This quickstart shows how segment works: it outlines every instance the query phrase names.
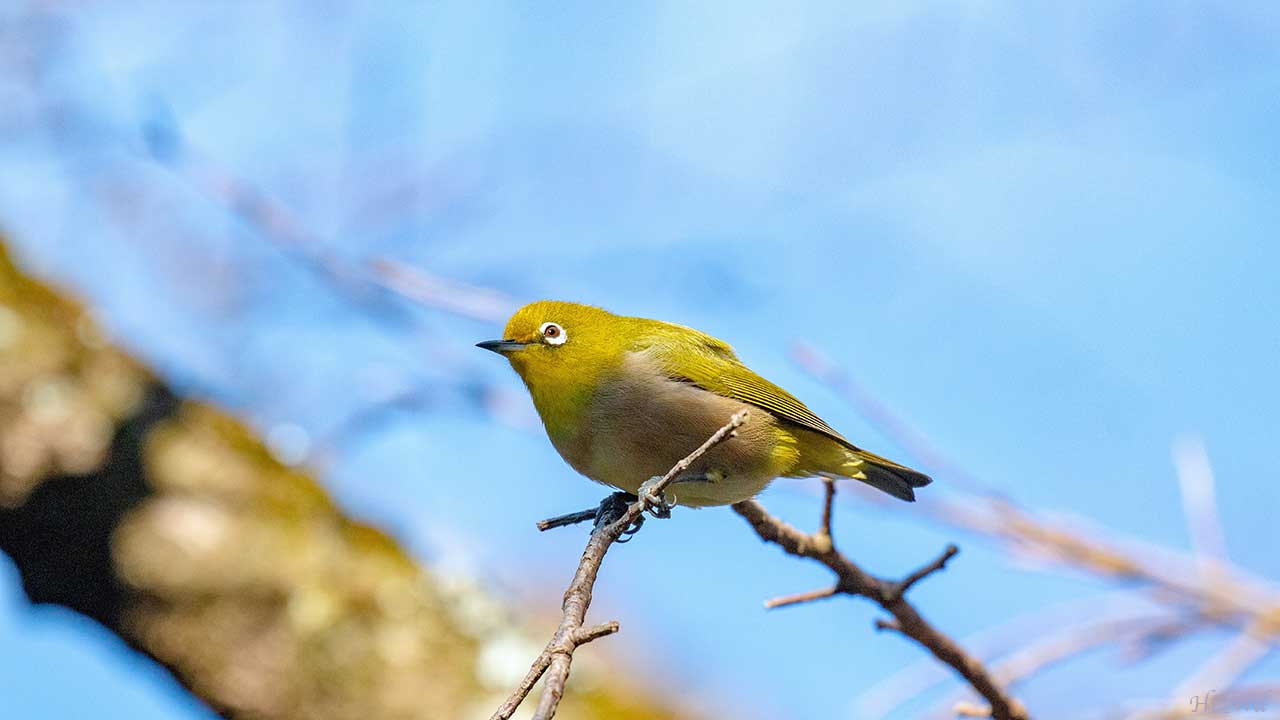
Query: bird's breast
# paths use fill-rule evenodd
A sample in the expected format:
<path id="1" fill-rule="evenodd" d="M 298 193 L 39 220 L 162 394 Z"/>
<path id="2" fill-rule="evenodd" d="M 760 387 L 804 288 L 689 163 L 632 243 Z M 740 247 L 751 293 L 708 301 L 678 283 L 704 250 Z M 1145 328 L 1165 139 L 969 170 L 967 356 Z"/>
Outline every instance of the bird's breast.
<path id="1" fill-rule="evenodd" d="M 582 473 L 598 481 L 633 492 L 649 477 L 662 474 L 704 442 L 746 404 L 663 375 L 644 353 L 630 353 L 617 371 L 601 381 L 587 406 L 585 432 L 553 441 L 566 460 Z M 723 505 L 753 496 L 773 478 L 786 472 L 795 461 L 794 442 L 767 411 L 751 407 L 751 417 L 736 435 L 710 451 L 689 470 L 691 475 L 708 475 L 713 481 L 680 484 L 671 490 L 682 505 Z"/>

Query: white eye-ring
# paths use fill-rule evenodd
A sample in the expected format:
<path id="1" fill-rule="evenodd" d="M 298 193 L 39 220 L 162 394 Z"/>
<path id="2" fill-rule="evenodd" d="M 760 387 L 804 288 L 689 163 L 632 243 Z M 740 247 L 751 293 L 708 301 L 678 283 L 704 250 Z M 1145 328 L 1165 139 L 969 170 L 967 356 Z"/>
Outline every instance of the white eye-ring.
<path id="1" fill-rule="evenodd" d="M 567 334 L 561 326 L 553 322 L 545 322 L 540 326 L 539 331 L 547 344 L 556 346 L 564 344 L 567 340 Z"/>

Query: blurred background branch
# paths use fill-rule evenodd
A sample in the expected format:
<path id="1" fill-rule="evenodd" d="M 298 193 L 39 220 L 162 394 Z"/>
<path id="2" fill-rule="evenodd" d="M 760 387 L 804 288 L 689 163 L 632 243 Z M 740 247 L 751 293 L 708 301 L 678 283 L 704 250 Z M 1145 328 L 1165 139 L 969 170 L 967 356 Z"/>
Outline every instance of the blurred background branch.
<path id="1" fill-rule="evenodd" d="M 456 588 L 416 563 L 391 536 L 347 517 L 308 474 L 280 463 L 251 430 L 213 406 L 181 397 L 141 365 L 107 341 L 81 305 L 20 273 L 0 246 L 0 548 L 15 562 L 30 602 L 62 605 L 90 617 L 171 671 L 177 680 L 224 717 L 262 719 L 431 718 L 476 714 L 501 692 L 483 677 L 481 659 L 489 643 L 503 644 L 526 618 L 502 612 L 480 590 Z M 627 676 L 609 674 L 566 697 L 563 718 L 677 718 L 690 716 L 621 683 Z"/>

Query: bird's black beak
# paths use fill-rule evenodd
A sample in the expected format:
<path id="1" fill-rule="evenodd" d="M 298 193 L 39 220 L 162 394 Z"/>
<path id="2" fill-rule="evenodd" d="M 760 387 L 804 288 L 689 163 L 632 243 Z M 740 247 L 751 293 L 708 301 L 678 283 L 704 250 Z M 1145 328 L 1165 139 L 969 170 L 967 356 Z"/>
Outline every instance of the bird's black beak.
<path id="1" fill-rule="evenodd" d="M 508 340 L 492 340 L 481 342 L 476 344 L 477 347 L 504 355 L 508 353 L 520 350 L 526 347 L 526 343 L 517 342 Z"/>

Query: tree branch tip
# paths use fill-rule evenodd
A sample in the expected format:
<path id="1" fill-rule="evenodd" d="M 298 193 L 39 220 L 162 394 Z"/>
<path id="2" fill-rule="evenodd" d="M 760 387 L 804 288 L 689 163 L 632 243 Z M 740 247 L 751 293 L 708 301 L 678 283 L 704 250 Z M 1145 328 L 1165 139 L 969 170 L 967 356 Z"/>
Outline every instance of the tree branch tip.
<path id="1" fill-rule="evenodd" d="M 620 623 L 614 620 L 587 628 L 579 628 L 574 632 L 573 637 L 575 645 L 582 645 L 592 641 L 615 633 L 620 630 Z"/>
<path id="2" fill-rule="evenodd" d="M 548 530 L 584 522 L 595 519 L 598 512 L 598 508 L 590 508 L 584 510 L 544 519 L 537 522 L 536 525 L 539 531 L 544 532 Z"/>
<path id="3" fill-rule="evenodd" d="M 832 597 L 841 591 L 836 585 L 831 587 L 811 591 L 773 598 L 764 602 L 765 609 L 770 610 Z"/>
<path id="4" fill-rule="evenodd" d="M 953 713 L 958 717 L 984 718 L 988 718 L 992 716 L 992 709 L 988 706 L 980 705 L 968 702 L 962 701 L 956 703 L 952 709 Z"/>
<path id="5" fill-rule="evenodd" d="M 953 543 L 949 543 L 941 554 L 932 562 L 914 571 L 898 582 L 891 585 L 885 600 L 890 603 L 900 601 L 915 584 L 932 574 L 945 569 L 947 563 L 959 553 L 959 547 Z"/>
<path id="6" fill-rule="evenodd" d="M 887 630 L 891 631 L 900 632 L 903 630 L 896 620 L 875 619 L 874 626 L 877 631 L 883 631 Z"/>
<path id="7" fill-rule="evenodd" d="M 833 549 L 833 541 L 831 540 L 833 508 L 836 491 L 836 486 L 834 478 L 825 476 L 822 478 L 824 485 L 824 498 L 821 515 L 820 524 L 820 529 L 818 534 L 823 535 L 827 538 L 828 550 Z"/>

